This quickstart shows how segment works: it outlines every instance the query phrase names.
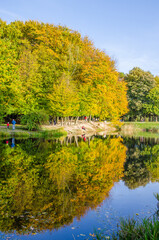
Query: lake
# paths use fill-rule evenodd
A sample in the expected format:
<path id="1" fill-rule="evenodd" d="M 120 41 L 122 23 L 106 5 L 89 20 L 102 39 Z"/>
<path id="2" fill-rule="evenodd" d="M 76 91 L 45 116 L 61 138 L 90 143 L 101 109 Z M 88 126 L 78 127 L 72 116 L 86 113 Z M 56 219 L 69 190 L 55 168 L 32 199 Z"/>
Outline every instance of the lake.
<path id="1" fill-rule="evenodd" d="M 108 237 L 111 236 L 112 232 L 117 230 L 117 225 L 121 217 L 133 217 L 137 219 L 141 219 L 145 217 L 151 217 L 155 214 L 157 202 L 153 194 L 159 192 L 159 139 L 112 136 L 99 136 L 87 137 L 83 136 L 81 137 L 63 138 L 54 140 L 40 139 L 9 139 L 0 141 L 0 212 L 0 235 L 1 239 L 16 239 L 20 240 L 31 239 L 75 240 L 88 239 L 92 239 L 96 231 L 103 233 Z"/>

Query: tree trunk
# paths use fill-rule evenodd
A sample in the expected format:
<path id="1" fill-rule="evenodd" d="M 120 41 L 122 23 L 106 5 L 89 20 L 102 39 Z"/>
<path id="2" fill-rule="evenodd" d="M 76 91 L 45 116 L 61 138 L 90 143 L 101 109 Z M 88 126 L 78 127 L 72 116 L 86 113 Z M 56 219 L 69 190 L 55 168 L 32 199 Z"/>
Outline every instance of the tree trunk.
<path id="1" fill-rule="evenodd" d="M 63 117 L 61 117 L 61 126 L 63 126 Z"/>
<path id="2" fill-rule="evenodd" d="M 78 146 L 78 138 L 79 137 L 75 136 L 75 141 L 77 148 Z"/>
<path id="3" fill-rule="evenodd" d="M 90 148 L 90 135 L 88 138 L 88 144 Z"/>
<path id="4" fill-rule="evenodd" d="M 64 117 L 64 125 L 67 125 L 67 117 Z"/>
<path id="5" fill-rule="evenodd" d="M 149 122 L 151 122 L 151 116 L 149 114 Z"/>
<path id="6" fill-rule="evenodd" d="M 75 122 L 76 125 L 78 122 L 78 118 L 80 117 L 76 117 Z"/>
<path id="7" fill-rule="evenodd" d="M 73 117 L 71 115 L 70 124 L 71 125 L 72 125 L 72 121 Z"/>

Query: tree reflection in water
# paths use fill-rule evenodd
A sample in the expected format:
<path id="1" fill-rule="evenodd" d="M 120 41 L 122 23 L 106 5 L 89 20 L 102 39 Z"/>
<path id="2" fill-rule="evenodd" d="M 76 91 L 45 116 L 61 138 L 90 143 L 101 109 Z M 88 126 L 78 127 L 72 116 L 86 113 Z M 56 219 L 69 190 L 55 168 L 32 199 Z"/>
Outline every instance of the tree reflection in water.
<path id="1" fill-rule="evenodd" d="M 129 188 L 133 189 L 147 184 L 150 180 L 155 181 L 159 179 L 159 145 L 158 140 L 152 139 L 144 139 L 124 138 L 123 140 L 119 137 L 95 138 L 93 139 L 87 138 L 83 141 L 75 137 L 58 140 L 34 140 L 32 139 L 20 141 L 16 140 L 14 149 L 8 144 L 0 143 L 1 154 L 0 161 L 0 231 L 5 232 L 17 231 L 17 233 L 24 234 L 38 232 L 48 229 L 52 230 L 71 223 L 76 216 L 79 220 L 90 208 L 94 209 L 107 197 L 114 183 L 122 179 Z"/>
<path id="2" fill-rule="evenodd" d="M 73 143 L 67 139 L 63 142 L 47 140 L 34 140 L 16 141 L 16 146 L 12 148 L 1 141 L 0 146 L 1 153 L 0 160 L 0 199 L 0 230 L 4 232 L 10 232 L 15 230 L 21 234 L 36 232 L 48 229 L 57 229 L 65 224 L 70 224 L 75 216 L 78 218 L 85 214 L 88 209 L 97 207 L 109 194 L 109 192 L 115 182 L 119 180 L 123 175 L 123 167 L 126 156 L 126 148 L 123 144 L 121 138 L 109 138 L 103 139 L 96 138 L 90 142 L 89 139 L 85 142 L 74 139 Z"/>
<path id="3" fill-rule="evenodd" d="M 124 166 L 125 170 L 123 179 L 125 183 L 130 189 L 134 189 L 140 186 L 145 186 L 150 180 L 153 181 L 158 181 L 159 179 L 159 139 L 145 138 L 124 138 L 123 144 L 124 143 L 127 147 L 127 157 Z"/>

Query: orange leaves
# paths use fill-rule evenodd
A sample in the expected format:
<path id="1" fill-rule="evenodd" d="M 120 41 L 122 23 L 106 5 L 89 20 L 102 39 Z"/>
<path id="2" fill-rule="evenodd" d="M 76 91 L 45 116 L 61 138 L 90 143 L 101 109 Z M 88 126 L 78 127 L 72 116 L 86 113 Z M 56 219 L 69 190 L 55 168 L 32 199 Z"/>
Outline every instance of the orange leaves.
<path id="1" fill-rule="evenodd" d="M 13 103 L 15 94 L 15 86 L 19 86 L 19 97 L 16 102 L 17 102 L 15 110 L 11 107 L 10 112 L 14 113 L 24 114 L 28 111 L 33 110 L 44 110 L 52 117 L 63 117 L 67 116 L 74 117 L 86 115 L 98 117 L 103 120 L 115 120 L 119 118 L 127 112 L 126 88 L 123 81 L 118 82 L 118 72 L 116 71 L 115 64 L 105 52 L 95 48 L 94 44 L 86 37 L 83 39 L 79 33 L 66 27 L 49 24 L 40 23 L 36 21 L 26 21 L 25 23 L 18 21 L 8 25 L 0 21 L 1 30 L 0 28 L 0 46 L 3 51 L 0 61 L 0 71 L 2 80 L 5 84 L 5 93 L 8 98 L 7 82 L 13 79 L 13 83 L 9 89 L 11 93 L 9 97 Z M 69 87 L 64 83 L 69 81 Z M 66 78 L 63 82 L 60 80 Z"/>

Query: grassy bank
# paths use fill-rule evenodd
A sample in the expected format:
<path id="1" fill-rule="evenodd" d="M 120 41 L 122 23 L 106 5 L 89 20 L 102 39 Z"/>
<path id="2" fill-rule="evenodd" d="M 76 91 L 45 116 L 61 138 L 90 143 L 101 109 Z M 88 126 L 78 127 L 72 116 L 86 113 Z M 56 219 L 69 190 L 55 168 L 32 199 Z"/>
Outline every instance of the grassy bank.
<path id="1" fill-rule="evenodd" d="M 146 137 L 157 138 L 159 137 L 159 122 L 124 122 L 123 126 L 121 128 L 121 134 L 124 135 L 130 135 Z"/>
<path id="2" fill-rule="evenodd" d="M 3 125 L 1 125 L 0 128 L 0 137 L 3 138 L 15 137 L 30 138 L 57 138 L 62 136 L 66 136 L 67 134 L 67 132 L 62 128 L 61 128 L 54 130 L 48 130 L 30 131 L 26 130 L 26 127 L 21 125 L 17 125 L 15 130 L 12 130 L 12 128 L 8 129 Z"/>
<path id="3" fill-rule="evenodd" d="M 114 240 L 151 240 L 159 240 L 159 222 L 156 216 L 152 219 L 144 219 L 140 222 L 134 219 L 122 220 L 121 221 L 119 227 L 119 229 L 117 233 L 113 233 L 112 237 L 105 236 L 101 234 L 96 233 L 96 239 L 99 240 L 103 240 L 107 239 Z"/>

